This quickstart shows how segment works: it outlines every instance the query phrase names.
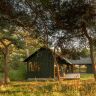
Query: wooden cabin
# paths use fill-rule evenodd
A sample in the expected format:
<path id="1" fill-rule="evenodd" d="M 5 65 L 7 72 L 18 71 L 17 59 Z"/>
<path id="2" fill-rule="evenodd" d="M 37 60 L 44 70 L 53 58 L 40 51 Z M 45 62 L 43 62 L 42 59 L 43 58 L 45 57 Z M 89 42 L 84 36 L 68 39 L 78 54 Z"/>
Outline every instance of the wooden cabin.
<path id="1" fill-rule="evenodd" d="M 51 49 L 44 47 L 42 47 L 39 49 L 23 61 L 27 63 L 27 78 L 59 78 L 65 74 L 66 73 L 70 71 L 71 71 L 71 63 L 67 60 L 59 55 L 54 53 Z"/>
<path id="2" fill-rule="evenodd" d="M 91 58 L 89 57 L 85 58 L 81 58 L 77 60 L 68 60 L 72 63 L 73 69 L 73 73 L 93 73 L 92 66 Z"/>

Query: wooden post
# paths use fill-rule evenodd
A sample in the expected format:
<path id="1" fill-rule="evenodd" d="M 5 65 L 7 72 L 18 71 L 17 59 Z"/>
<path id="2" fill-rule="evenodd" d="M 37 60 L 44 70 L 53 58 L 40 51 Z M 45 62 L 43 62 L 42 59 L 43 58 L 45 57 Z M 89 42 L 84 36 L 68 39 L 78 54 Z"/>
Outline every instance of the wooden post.
<path id="1" fill-rule="evenodd" d="M 55 52 L 55 46 L 54 49 L 54 55 L 53 53 L 54 59 L 54 79 L 56 77 L 55 73 L 56 73 L 55 67 L 56 63 L 56 59 Z M 57 66 L 56 65 L 56 67 L 57 67 Z"/>
<path id="2" fill-rule="evenodd" d="M 70 69 L 68 64 L 66 69 L 68 70 L 66 70 L 67 72 L 68 73 Z"/>
<path id="3" fill-rule="evenodd" d="M 54 79 L 56 76 L 56 68 L 54 63 Z"/>
<path id="4" fill-rule="evenodd" d="M 79 74 L 81 72 L 80 69 L 80 64 L 79 67 Z"/>
<path id="5" fill-rule="evenodd" d="M 57 71 L 58 79 L 60 82 L 60 67 L 58 63 L 57 65 Z"/>
<path id="6" fill-rule="evenodd" d="M 71 67 L 71 71 L 73 74 L 74 70 L 73 72 L 74 68 L 74 65 L 72 63 Z"/>
<path id="7" fill-rule="evenodd" d="M 27 61 L 27 69 L 26 70 L 27 74 L 26 79 L 28 78 L 29 70 L 29 63 Z"/>
<path id="8" fill-rule="evenodd" d="M 60 81 L 60 75 L 59 68 L 59 64 L 57 63 L 55 51 L 56 45 L 54 48 L 54 62 L 56 66 L 57 76 L 58 80 Z"/>

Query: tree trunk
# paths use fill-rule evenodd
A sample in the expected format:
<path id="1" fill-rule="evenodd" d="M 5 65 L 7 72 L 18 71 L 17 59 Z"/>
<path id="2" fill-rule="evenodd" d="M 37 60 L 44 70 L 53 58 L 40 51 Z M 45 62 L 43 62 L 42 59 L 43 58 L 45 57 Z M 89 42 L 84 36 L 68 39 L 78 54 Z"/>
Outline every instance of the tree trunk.
<path id="1" fill-rule="evenodd" d="M 90 49 L 90 55 L 92 63 L 93 70 L 94 76 L 95 81 L 96 79 L 96 65 L 94 61 L 95 61 L 94 58 L 94 51 L 93 44 L 93 40 L 91 40 L 89 41 Z"/>
<path id="2" fill-rule="evenodd" d="M 8 57 L 8 48 L 5 48 L 4 57 L 4 83 L 7 84 L 10 82 L 8 74 L 8 61 L 7 63 Z"/>
<path id="3" fill-rule="evenodd" d="M 94 61 L 94 53 L 93 40 L 91 36 L 89 36 L 89 35 L 86 28 L 86 24 L 84 23 L 83 22 L 82 28 L 82 32 L 84 32 L 84 34 L 88 40 L 89 41 L 90 51 L 90 55 L 92 63 L 93 72 L 94 76 L 95 81 L 96 79 L 96 65 Z"/>
<path id="4" fill-rule="evenodd" d="M 56 56 L 56 51 L 55 53 L 56 49 L 56 45 L 54 48 L 54 59 L 56 67 L 56 69 L 57 73 L 56 71 L 57 75 L 56 77 L 58 78 L 58 81 L 60 81 L 60 75 L 59 68 L 59 64 L 57 63 Z"/>

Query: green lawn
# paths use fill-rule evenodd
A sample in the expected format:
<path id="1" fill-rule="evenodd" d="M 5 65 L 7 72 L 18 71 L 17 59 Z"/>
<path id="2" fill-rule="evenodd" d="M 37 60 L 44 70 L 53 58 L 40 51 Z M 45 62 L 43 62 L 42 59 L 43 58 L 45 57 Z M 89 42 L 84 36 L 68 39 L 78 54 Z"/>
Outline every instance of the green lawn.
<path id="1" fill-rule="evenodd" d="M 80 74 L 80 79 L 83 80 L 94 79 L 94 75 L 92 74 Z"/>

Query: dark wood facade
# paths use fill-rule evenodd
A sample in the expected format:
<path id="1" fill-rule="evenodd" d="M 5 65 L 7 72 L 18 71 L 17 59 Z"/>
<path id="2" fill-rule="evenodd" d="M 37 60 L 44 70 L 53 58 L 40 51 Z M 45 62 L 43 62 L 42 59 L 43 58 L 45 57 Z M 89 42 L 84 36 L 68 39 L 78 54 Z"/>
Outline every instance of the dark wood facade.
<path id="1" fill-rule="evenodd" d="M 72 63 L 73 69 L 73 73 L 93 73 L 93 71 L 91 59 L 90 57 L 85 57 L 87 58 L 81 58 L 77 60 L 68 60 Z"/>
<path id="2" fill-rule="evenodd" d="M 73 68 L 73 71 L 71 72 L 76 73 L 93 73 L 92 66 L 92 64 L 72 64 Z"/>
<path id="3" fill-rule="evenodd" d="M 56 74 L 55 75 L 56 71 L 54 66 L 58 64 L 59 66 L 57 69 L 59 68 L 59 70 L 57 73 L 59 72 L 59 75 L 60 73 L 59 71 L 60 71 L 61 67 L 60 66 L 62 66 L 64 63 L 66 66 L 70 66 L 70 63 L 68 61 L 56 54 L 54 56 L 54 52 L 48 48 L 42 47 L 34 53 L 24 60 L 24 62 L 27 62 L 27 78 L 54 78 Z"/>

